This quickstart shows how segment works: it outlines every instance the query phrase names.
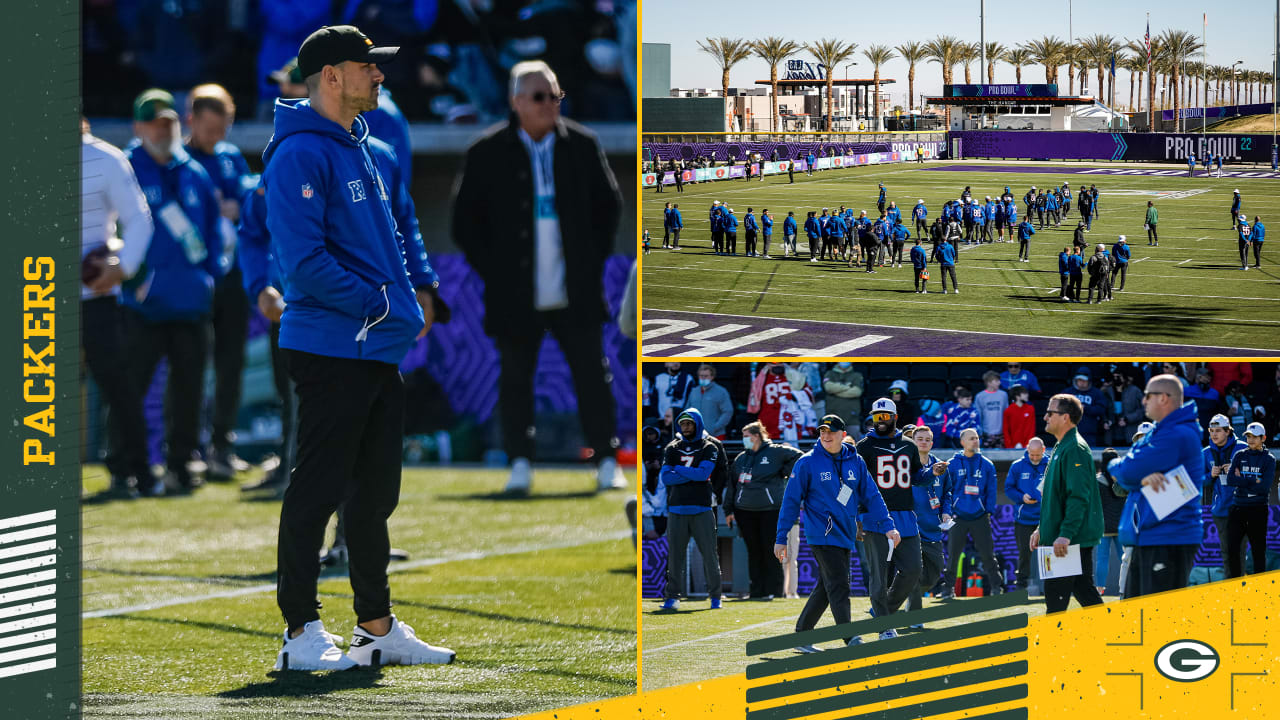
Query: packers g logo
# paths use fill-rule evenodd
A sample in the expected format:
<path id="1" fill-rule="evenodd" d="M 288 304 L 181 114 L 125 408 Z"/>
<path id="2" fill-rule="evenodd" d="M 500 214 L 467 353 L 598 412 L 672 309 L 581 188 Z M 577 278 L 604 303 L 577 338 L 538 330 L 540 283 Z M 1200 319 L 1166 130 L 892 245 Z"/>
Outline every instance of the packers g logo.
<path id="1" fill-rule="evenodd" d="M 1220 664 L 1220 657 L 1212 647 L 1202 642 L 1194 640 L 1178 640 L 1165 645 L 1158 650 L 1155 657 L 1155 665 L 1157 670 L 1168 679 L 1180 682 L 1192 682 L 1202 680 L 1213 674 Z"/>

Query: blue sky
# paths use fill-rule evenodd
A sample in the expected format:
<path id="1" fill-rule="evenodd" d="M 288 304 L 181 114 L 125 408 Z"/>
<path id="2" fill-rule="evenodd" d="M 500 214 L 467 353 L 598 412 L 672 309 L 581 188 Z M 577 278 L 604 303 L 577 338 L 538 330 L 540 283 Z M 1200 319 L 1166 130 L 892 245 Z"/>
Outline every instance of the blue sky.
<path id="1" fill-rule="evenodd" d="M 719 87 L 721 75 L 712 58 L 697 49 L 697 41 L 709 36 L 755 38 L 776 34 L 802 43 L 829 36 L 858 43 L 857 66 L 849 69 L 849 77 L 871 77 L 871 69 L 861 51 L 872 43 L 893 46 L 912 40 L 925 41 L 944 32 L 973 43 L 979 39 L 979 3 L 923 0 L 903 4 L 904 12 L 890 13 L 885 21 L 875 19 L 885 4 L 843 2 L 838 0 L 642 0 L 642 40 L 672 45 L 672 84 L 676 87 Z M 1149 10 L 1152 37 L 1170 27 L 1200 34 L 1203 13 L 1208 10 L 1208 63 L 1226 66 L 1239 59 L 1246 68 L 1265 71 L 1271 68 L 1275 1 L 1251 0 L 1212 3 L 1168 0 L 1148 6 L 1104 0 L 1074 0 L 1072 30 L 1076 37 L 1108 32 L 1123 41 L 1142 38 Z M 986 39 L 1010 46 L 1045 35 L 1068 36 L 1068 0 L 1034 3 L 988 0 L 986 4 Z M 756 80 L 768 79 L 768 65 L 754 57 L 735 66 L 730 75 L 731 86 L 752 86 Z M 925 62 L 916 66 L 916 94 L 941 92 L 941 70 L 938 64 Z M 897 105 L 906 94 L 906 63 L 897 57 L 882 68 L 882 75 L 899 81 L 888 89 Z M 1117 104 L 1127 104 L 1129 73 L 1117 69 Z M 996 83 L 1014 83 L 1014 68 L 997 62 Z M 1023 68 L 1023 82 L 1044 82 L 1044 68 L 1037 66 Z M 1065 65 L 1059 76 L 1063 94 L 1066 90 Z M 963 83 L 963 66 L 956 66 L 956 79 Z M 973 63 L 974 81 L 979 82 L 977 63 Z M 797 59 L 813 60 L 803 50 Z M 845 68 L 841 67 L 834 77 L 844 77 Z M 963 15 L 957 7 L 972 7 Z M 1096 71 L 1088 84 L 1096 85 Z"/>

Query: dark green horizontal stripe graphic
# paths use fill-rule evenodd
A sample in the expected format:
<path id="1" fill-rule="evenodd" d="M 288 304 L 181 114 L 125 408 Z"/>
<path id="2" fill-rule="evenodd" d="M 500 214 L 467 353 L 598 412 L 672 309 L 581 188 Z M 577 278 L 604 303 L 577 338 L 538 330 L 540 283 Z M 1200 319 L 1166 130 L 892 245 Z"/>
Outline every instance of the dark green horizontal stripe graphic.
<path id="1" fill-rule="evenodd" d="M 1011 638 L 991 643 L 986 643 L 890 662 L 879 663 L 852 669 L 750 688 L 746 692 L 746 699 L 749 703 L 808 693 L 843 686 L 850 686 L 882 678 L 906 675 L 984 659 L 990 659 L 1026 651 L 1029 640 L 1024 636 Z"/>
<path id="2" fill-rule="evenodd" d="M 1027 674 L 1028 663 L 1023 660 L 1005 664 L 942 675 L 798 703 L 792 703 L 772 708 L 747 712 L 747 720 L 788 720 L 877 703 L 889 702 L 940 691 L 951 690 L 998 680 L 1008 680 Z M 971 695 L 959 696 L 967 700 Z"/>
<path id="3" fill-rule="evenodd" d="M 1016 700 L 1025 699 L 1028 695 L 1028 687 L 1025 683 L 1017 685 L 989 690 L 969 695 L 962 695 L 864 714 L 843 717 L 836 720 L 912 720 Z M 1019 717 L 1026 718 L 1026 708 L 1016 708 L 1024 713 Z M 1002 717 L 998 712 L 984 717 Z M 1010 718 L 1020 716 L 1010 715 Z"/>
<path id="4" fill-rule="evenodd" d="M 750 656 L 798 646 L 843 639 L 856 635 L 870 634 L 915 624 L 931 622 L 984 613 L 1026 604 L 1028 594 L 1023 590 L 978 599 L 953 602 L 912 612 L 901 612 L 881 618 L 873 618 L 845 624 L 749 641 L 746 645 L 746 654 Z"/>
<path id="5" fill-rule="evenodd" d="M 746 678 L 752 680 L 828 665 L 848 662 L 865 658 L 911 650 L 932 645 L 937 645 L 1025 628 L 1028 624 L 1028 616 L 1024 613 L 908 635 L 898 638 L 833 649 L 805 655 L 791 654 L 787 657 L 753 663 L 746 668 Z"/>
<path id="6" fill-rule="evenodd" d="M 1028 708 L 1024 707 L 1017 707 L 967 718 L 964 720 L 1027 720 L 1028 716 Z"/>

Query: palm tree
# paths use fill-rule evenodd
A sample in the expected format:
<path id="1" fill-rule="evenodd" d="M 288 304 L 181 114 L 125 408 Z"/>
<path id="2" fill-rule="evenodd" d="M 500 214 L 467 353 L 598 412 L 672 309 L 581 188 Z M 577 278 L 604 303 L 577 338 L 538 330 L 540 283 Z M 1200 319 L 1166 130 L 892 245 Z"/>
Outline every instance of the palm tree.
<path id="1" fill-rule="evenodd" d="M 943 85 L 950 85 L 953 81 L 953 69 L 960 61 L 960 56 L 963 45 L 955 36 L 943 35 L 930 40 L 925 46 L 926 55 L 930 61 L 940 64 L 942 72 Z"/>
<path id="2" fill-rule="evenodd" d="M 1142 107 L 1142 94 L 1145 87 L 1143 83 L 1144 75 L 1147 69 L 1147 61 L 1146 48 L 1142 40 L 1128 40 L 1124 48 L 1133 54 L 1133 62 L 1128 65 L 1127 69 L 1132 73 L 1137 72 L 1137 83 L 1139 87 L 1137 108 Z M 1132 105 L 1132 91 L 1133 79 L 1131 75 L 1131 107 Z"/>
<path id="3" fill-rule="evenodd" d="M 911 41 L 895 47 L 897 52 L 908 64 L 908 102 L 909 110 L 914 110 L 914 84 L 916 64 L 928 56 L 928 52 L 923 42 Z"/>
<path id="4" fill-rule="evenodd" d="M 1136 109 L 1134 102 L 1135 79 L 1140 86 L 1142 75 L 1146 68 L 1145 55 L 1129 55 L 1124 58 L 1122 67 L 1130 73 L 1130 86 L 1128 110 L 1135 113 Z"/>
<path id="5" fill-rule="evenodd" d="M 701 50 L 712 56 L 721 69 L 722 73 L 722 94 L 727 106 L 728 101 L 729 77 L 730 70 L 733 66 L 746 59 L 751 55 L 751 45 L 748 41 L 738 38 L 732 39 L 724 37 L 714 38 L 709 37 L 702 41 L 698 41 L 698 45 Z"/>
<path id="6" fill-rule="evenodd" d="M 979 60 L 981 51 L 979 46 L 975 43 L 964 44 L 960 52 L 960 61 L 964 66 L 965 84 L 972 84 L 971 66 L 973 62 Z"/>
<path id="7" fill-rule="evenodd" d="M 770 126 L 770 132 L 774 131 L 778 113 L 778 85 L 777 68 L 783 61 L 799 52 L 802 47 L 793 41 L 774 36 L 770 36 L 754 41 L 751 45 L 751 51 L 766 62 L 770 68 L 770 78 L 772 101 L 772 112 Z"/>
<path id="8" fill-rule="evenodd" d="M 863 51 L 864 55 L 874 68 L 873 80 L 874 84 L 874 107 L 875 107 L 873 128 L 877 131 L 882 130 L 882 120 L 879 101 L 880 97 L 879 89 L 880 73 L 880 67 L 896 56 L 895 52 L 892 48 L 882 45 L 872 45 Z"/>
<path id="9" fill-rule="evenodd" d="M 826 130 L 831 132 L 832 124 L 833 98 L 833 84 L 832 71 L 853 55 L 857 47 L 856 43 L 842 41 L 832 38 L 824 38 L 814 43 L 806 43 L 803 48 L 815 57 L 819 64 L 825 67 L 827 94 Z"/>
<path id="10" fill-rule="evenodd" d="M 1096 67 L 1098 81 L 1096 95 L 1100 101 L 1105 102 L 1106 98 L 1104 80 L 1104 70 L 1108 65 L 1113 54 L 1119 51 L 1120 45 L 1113 36 L 1099 33 L 1080 40 L 1080 52 Z"/>
<path id="11" fill-rule="evenodd" d="M 1004 60 L 1015 68 L 1016 84 L 1022 84 L 1022 67 L 1033 63 L 1034 61 L 1032 52 L 1024 47 L 1019 46 L 1008 50 L 1005 55 Z"/>
<path id="12" fill-rule="evenodd" d="M 994 84 L 994 77 L 995 63 L 999 61 L 1004 61 L 1009 50 L 1008 48 L 999 42 L 992 41 L 985 44 L 988 84 Z"/>
<path id="13" fill-rule="evenodd" d="M 1150 58 L 1149 69 L 1147 73 L 1148 104 L 1147 109 L 1148 119 L 1147 117 L 1148 128 L 1154 128 L 1155 84 L 1155 77 L 1158 72 L 1163 48 L 1160 37 L 1156 36 L 1150 40 Z"/>
<path id="14" fill-rule="evenodd" d="M 1044 65 L 1045 71 L 1045 82 L 1049 84 L 1057 84 L 1058 67 L 1065 62 L 1066 46 L 1064 42 L 1055 36 L 1047 36 L 1027 42 L 1024 46 L 1031 52 L 1034 62 Z"/>
<path id="15" fill-rule="evenodd" d="M 1182 99 L 1179 86 L 1180 69 L 1183 62 L 1194 53 L 1199 51 L 1203 46 L 1197 37 L 1189 32 L 1178 30 L 1166 30 L 1161 37 L 1161 42 L 1165 49 L 1170 69 L 1173 94 L 1173 105 L 1176 131 L 1182 131 L 1182 120 L 1179 113 L 1182 103 Z"/>

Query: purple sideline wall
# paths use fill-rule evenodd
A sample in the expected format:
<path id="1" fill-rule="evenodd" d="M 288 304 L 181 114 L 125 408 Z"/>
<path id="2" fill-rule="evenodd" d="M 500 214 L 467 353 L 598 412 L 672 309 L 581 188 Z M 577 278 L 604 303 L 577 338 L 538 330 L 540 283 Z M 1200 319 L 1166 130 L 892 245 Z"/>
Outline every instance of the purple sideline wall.
<path id="1" fill-rule="evenodd" d="M 1180 118 L 1199 118 L 1203 116 L 1210 118 L 1220 118 L 1260 114 L 1271 114 L 1273 106 L 1271 102 L 1251 104 L 1223 106 L 1182 108 L 1177 111 Z M 1166 121 L 1171 121 L 1175 119 L 1175 110 L 1161 110 L 1161 120 Z"/>
<path id="2" fill-rule="evenodd" d="M 1198 133 L 1116 133 L 1073 131 L 995 131 L 974 130 L 949 132 L 949 140 L 960 140 L 959 158 L 1014 158 L 1113 161 L 1170 161 L 1185 162 L 1190 151 L 1200 158 L 1206 151 L 1224 155 L 1226 161 L 1271 164 L 1271 136 L 1254 134 L 1216 134 L 1204 136 Z"/>
<path id="3" fill-rule="evenodd" d="M 468 416 L 479 425 L 492 416 L 497 403 L 498 355 L 491 339 L 484 332 L 483 283 L 460 254 L 433 255 L 430 260 L 442 279 L 440 293 L 453 312 L 450 324 L 436 326 L 410 350 L 400 368 L 405 373 L 425 365 L 434 379 L 442 385 L 456 416 Z M 635 341 L 621 334 L 615 321 L 604 325 L 604 348 L 612 366 L 613 390 L 618 415 L 617 430 L 625 445 L 634 445 L 636 385 Z M 537 412 L 575 413 L 576 397 L 568 365 L 553 338 L 548 334 L 540 351 L 535 386 Z M 145 399 L 144 411 L 148 427 L 148 445 L 152 463 L 163 463 L 164 394 L 167 366 L 162 360 Z M 605 263 L 604 288 L 611 317 L 616 317 L 633 258 L 615 254 Z M 250 331 L 251 338 L 266 331 L 267 323 L 253 307 Z"/>
<path id="4" fill-rule="evenodd" d="M 643 598 L 661 598 L 666 585 L 667 558 L 668 554 L 667 538 L 663 536 L 655 540 L 644 540 L 642 549 L 643 567 Z M 1017 550 L 1013 524 L 1014 506 L 1010 504 L 1001 504 L 994 515 L 993 532 L 995 551 L 1002 559 L 1006 578 L 1012 580 L 1016 574 Z M 1212 520 L 1209 507 L 1202 507 L 1205 536 L 1194 561 L 1197 567 L 1222 568 L 1217 530 Z M 804 538 L 802 524 L 799 557 L 799 593 L 807 596 L 815 586 L 818 573 L 817 565 Z M 1269 506 L 1268 554 L 1280 554 L 1280 507 Z M 851 594 L 865 597 L 868 593 L 863 581 L 857 552 L 852 555 Z M 971 551 L 973 546 L 970 542 L 965 551 Z"/>
<path id="5" fill-rule="evenodd" d="M 667 160 L 678 159 L 691 160 L 700 156 L 705 156 L 717 161 L 726 162 L 731 154 L 740 160 L 748 153 L 758 153 L 767 160 L 776 148 L 780 159 L 802 159 L 811 152 L 816 156 L 821 156 L 833 147 L 838 155 L 900 152 L 913 156 L 915 148 L 922 145 L 936 153 L 945 151 L 945 145 L 941 141 L 907 142 L 732 142 L 666 143 L 643 142 L 643 147 L 651 151 L 652 159 Z"/>

